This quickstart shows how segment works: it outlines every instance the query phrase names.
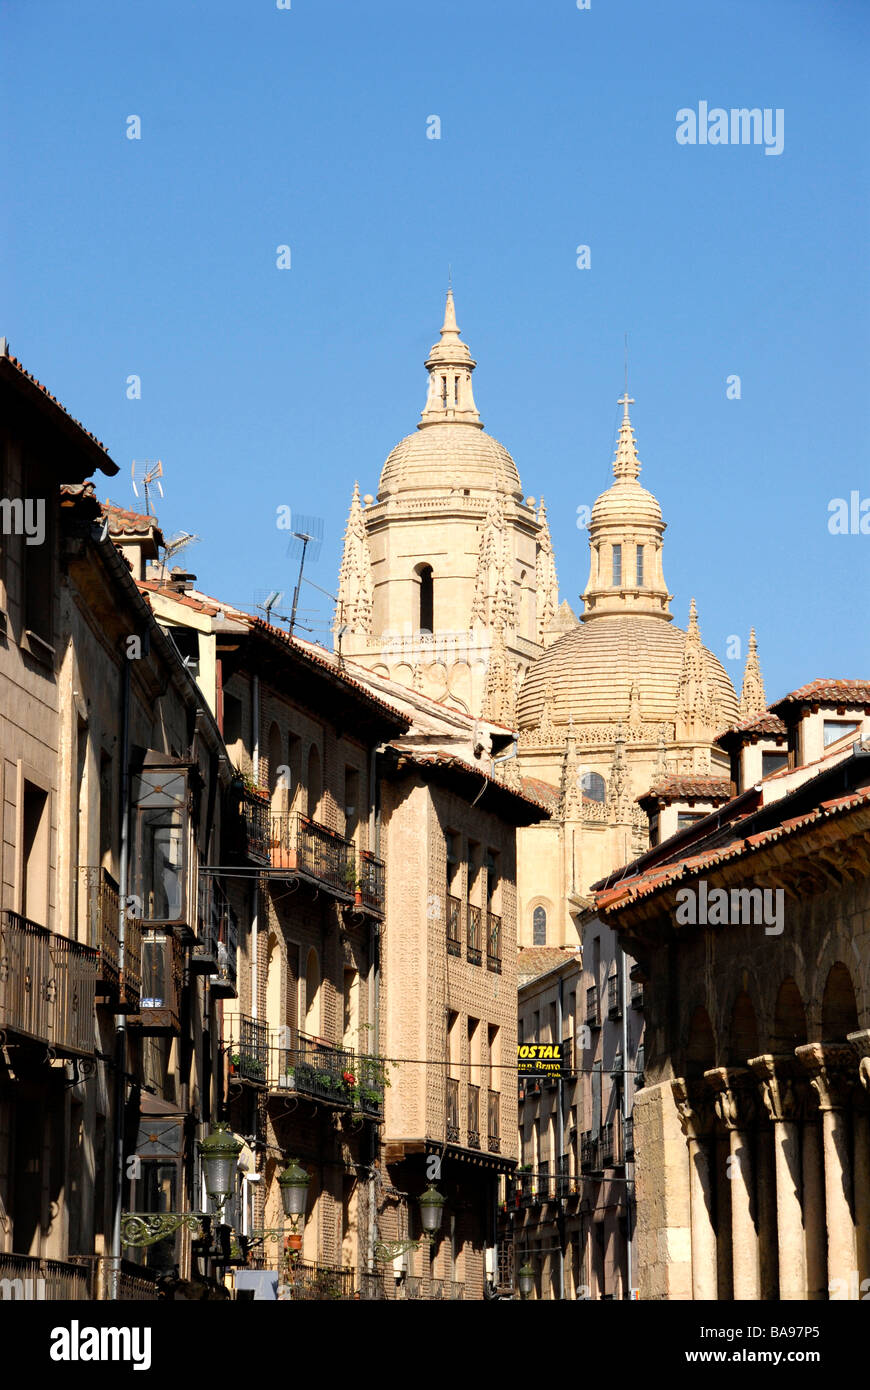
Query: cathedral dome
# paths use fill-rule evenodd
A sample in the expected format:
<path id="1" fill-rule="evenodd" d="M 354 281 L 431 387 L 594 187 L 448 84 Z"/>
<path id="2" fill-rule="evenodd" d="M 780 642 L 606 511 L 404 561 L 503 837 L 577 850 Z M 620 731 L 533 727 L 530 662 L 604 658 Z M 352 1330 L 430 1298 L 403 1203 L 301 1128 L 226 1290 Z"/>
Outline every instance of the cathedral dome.
<path id="1" fill-rule="evenodd" d="M 598 497 L 591 511 L 590 526 L 595 526 L 613 523 L 621 525 L 632 522 L 662 526 L 662 514 L 660 506 L 654 495 L 642 486 L 635 479 L 621 478 Z"/>
<path id="2" fill-rule="evenodd" d="M 550 703 L 550 716 L 555 724 L 604 724 L 627 718 L 634 699 L 644 722 L 673 722 L 678 714 L 679 688 L 688 634 L 653 616 L 618 614 L 580 625 L 553 644 L 531 666 L 522 685 L 518 702 L 517 718 L 519 730 L 532 730 L 540 724 L 546 701 Z M 707 649 L 701 647 L 722 727 L 738 717 L 738 702 L 732 683 L 718 659 Z"/>
<path id="3" fill-rule="evenodd" d="M 516 464 L 507 449 L 491 436 L 473 424 L 446 422 L 417 431 L 401 440 L 389 455 L 382 470 L 378 491 L 379 501 L 401 491 L 447 489 L 460 492 L 466 489 L 490 491 L 494 489 L 522 498 L 521 484 Z"/>
<path id="4" fill-rule="evenodd" d="M 382 471 L 378 491 L 379 502 L 398 493 L 413 491 L 498 491 L 522 499 L 521 483 L 515 462 L 505 448 L 484 430 L 473 397 L 472 374 L 476 364 L 466 343 L 461 340 L 456 318 L 452 290 L 448 290 L 440 340 L 432 347 L 425 364 L 429 374 L 427 398 L 416 432 L 402 439 L 388 456 Z"/>

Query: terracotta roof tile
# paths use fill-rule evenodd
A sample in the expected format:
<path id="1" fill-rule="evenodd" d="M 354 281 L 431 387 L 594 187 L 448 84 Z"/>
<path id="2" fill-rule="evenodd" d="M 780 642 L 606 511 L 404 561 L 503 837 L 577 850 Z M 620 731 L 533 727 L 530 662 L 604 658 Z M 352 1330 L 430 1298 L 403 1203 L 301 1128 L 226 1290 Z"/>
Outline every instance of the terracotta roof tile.
<path id="1" fill-rule="evenodd" d="M 423 750 L 394 745 L 401 758 L 423 766 L 453 767 L 481 778 L 498 789 L 535 807 L 549 816 L 551 808 L 524 791 L 520 791 L 494 777 L 479 766 L 473 765 L 453 754 L 442 750 Z"/>
<path id="2" fill-rule="evenodd" d="M 671 775 L 655 780 L 648 792 L 637 798 L 638 802 L 654 797 L 669 804 L 676 801 L 699 800 L 722 802 L 731 799 L 731 786 L 728 779 L 693 775 Z"/>
<path id="3" fill-rule="evenodd" d="M 786 727 L 783 721 L 776 715 L 767 710 L 730 725 L 719 733 L 714 741 L 718 743 L 728 735 L 743 733 L 753 733 L 777 736 L 784 736 L 786 732 Z"/>
<path id="4" fill-rule="evenodd" d="M 141 514 L 112 503 L 107 499 L 100 504 L 102 513 L 108 518 L 109 534 L 146 534 L 152 530 L 159 532 L 161 528 L 157 516 Z"/>
<path id="5" fill-rule="evenodd" d="M 870 705 L 870 679 L 837 679 L 819 678 L 789 693 L 773 703 L 770 708 L 774 710 L 788 704 L 814 702 L 839 705 L 849 704 Z"/>
<path id="6" fill-rule="evenodd" d="M 0 359 L 7 361 L 19 374 L 35 387 L 50 401 L 94 444 L 106 455 L 106 462 L 108 466 L 104 471 L 110 474 L 117 473 L 118 469 L 114 462 L 110 459 L 106 445 L 101 441 L 67 410 L 57 398 L 31 373 L 25 368 L 22 363 L 9 352 L 5 338 L 0 343 Z"/>

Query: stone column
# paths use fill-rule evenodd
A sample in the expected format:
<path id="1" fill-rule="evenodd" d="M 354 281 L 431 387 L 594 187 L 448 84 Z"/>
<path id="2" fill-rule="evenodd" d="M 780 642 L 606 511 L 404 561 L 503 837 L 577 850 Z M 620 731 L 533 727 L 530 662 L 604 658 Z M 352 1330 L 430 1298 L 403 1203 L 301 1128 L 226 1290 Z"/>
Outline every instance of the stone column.
<path id="1" fill-rule="evenodd" d="M 707 1105 L 690 1096 L 688 1083 L 682 1077 L 672 1081 L 672 1088 L 683 1132 L 687 1140 L 690 1193 L 692 1300 L 715 1300 L 717 1296 L 717 1261 L 716 1234 L 713 1222 L 714 1199 L 710 1160 L 709 1139 L 712 1129 L 712 1116 Z"/>
<path id="2" fill-rule="evenodd" d="M 853 1117 L 853 1138 L 854 1186 L 857 1262 L 859 1285 L 870 1278 L 870 1029 L 848 1035 L 848 1040 L 858 1053 L 858 1076 L 862 1089 L 855 1094 Z M 870 1291 L 859 1289 L 859 1294 Z"/>
<path id="3" fill-rule="evenodd" d="M 804 1300 L 807 1296 L 806 1264 L 801 1193 L 800 1139 L 793 1076 L 796 1065 L 793 1057 L 777 1057 L 767 1054 L 750 1060 L 749 1066 L 758 1079 L 765 1108 L 773 1124 L 776 1208 L 776 1239 L 778 1254 L 778 1295 L 780 1300 Z"/>
<path id="4" fill-rule="evenodd" d="M 848 1043 L 812 1043 L 797 1048 L 795 1055 L 809 1073 L 810 1081 L 818 1096 L 822 1122 L 828 1265 L 828 1289 L 838 1297 L 856 1297 L 856 1275 L 855 1232 L 852 1211 L 852 1167 L 850 1159 L 847 1108 L 855 1082 L 855 1053 Z"/>
<path id="5" fill-rule="evenodd" d="M 759 1252 L 753 1182 L 753 1166 L 749 1132 L 757 1109 L 749 1089 L 750 1073 L 744 1068 L 715 1068 L 704 1074 L 715 1096 L 714 1103 L 717 1117 L 729 1135 L 729 1155 L 728 1172 L 730 1181 L 733 1290 L 733 1299 L 758 1301 L 761 1294 Z"/>
<path id="6" fill-rule="evenodd" d="M 828 1296 L 827 1261 L 827 1237 L 825 1221 L 825 1196 L 820 1114 L 817 1095 L 804 1072 L 795 1082 L 801 1125 L 801 1155 L 807 1295 L 810 1300 L 826 1300 Z"/>

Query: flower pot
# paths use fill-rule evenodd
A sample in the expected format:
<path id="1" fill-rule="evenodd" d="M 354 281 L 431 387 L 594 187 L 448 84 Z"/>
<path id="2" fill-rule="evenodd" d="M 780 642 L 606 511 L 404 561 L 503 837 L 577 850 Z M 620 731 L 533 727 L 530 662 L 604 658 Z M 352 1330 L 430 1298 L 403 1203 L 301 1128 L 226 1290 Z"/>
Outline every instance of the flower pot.
<path id="1" fill-rule="evenodd" d="M 297 1232 L 291 1232 L 286 1238 L 286 1245 L 288 1250 L 297 1253 L 301 1251 L 302 1247 L 302 1234 Z"/>
<path id="2" fill-rule="evenodd" d="M 360 906 L 363 902 L 363 895 L 361 889 L 356 889 L 354 895 L 355 906 Z"/>

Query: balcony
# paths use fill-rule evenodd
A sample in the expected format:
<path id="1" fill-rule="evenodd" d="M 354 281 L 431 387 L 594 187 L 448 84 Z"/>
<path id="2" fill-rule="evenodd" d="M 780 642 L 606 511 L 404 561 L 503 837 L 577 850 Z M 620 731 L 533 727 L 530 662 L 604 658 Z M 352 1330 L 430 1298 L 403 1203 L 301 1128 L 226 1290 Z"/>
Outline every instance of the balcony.
<path id="1" fill-rule="evenodd" d="M 500 1093 L 489 1089 L 488 1094 L 488 1151 L 494 1153 L 500 1153 Z"/>
<path id="2" fill-rule="evenodd" d="M 355 1296 L 355 1271 L 351 1268 L 341 1268 L 299 1261 L 292 1266 L 285 1279 L 283 1297 L 291 1301 L 331 1301 L 352 1300 Z"/>
<path id="3" fill-rule="evenodd" d="M 480 1086 L 469 1084 L 468 1088 L 467 1127 L 467 1142 L 469 1148 L 480 1149 Z"/>
<path id="4" fill-rule="evenodd" d="M 587 989 L 586 996 L 586 1025 L 592 1027 L 600 1027 L 600 1007 L 599 990 L 597 986 L 592 986 Z"/>
<path id="5" fill-rule="evenodd" d="M 479 967 L 482 963 L 481 930 L 481 921 L 482 911 L 480 907 L 468 902 L 467 907 L 467 930 L 466 959 L 470 963 Z"/>
<path id="6" fill-rule="evenodd" d="M 168 932 L 146 931 L 142 934 L 141 957 L 141 991 L 139 1012 L 131 1015 L 129 1022 L 146 1034 L 167 1034 L 177 1036 L 180 1032 L 181 1005 L 184 974 L 184 948 L 179 938 Z"/>
<path id="7" fill-rule="evenodd" d="M 623 1118 L 622 1131 L 622 1154 L 623 1160 L 631 1160 L 634 1156 L 633 1116 L 627 1116 Z"/>
<path id="8" fill-rule="evenodd" d="M 621 1015 L 620 985 L 618 975 L 615 973 L 609 976 L 607 983 L 607 996 L 608 1018 L 612 1020 L 618 1019 Z"/>
<path id="9" fill-rule="evenodd" d="M 88 944 L 96 948 L 98 957 L 96 994 L 109 1000 L 117 1012 L 135 1012 L 139 1009 L 141 985 L 141 921 L 128 915 L 125 919 L 125 965 L 122 973 L 120 966 L 120 904 L 118 884 L 105 869 L 97 866 L 87 866 L 79 868 L 79 878 L 84 897 L 84 907 Z"/>
<path id="10" fill-rule="evenodd" d="M 581 1171 L 587 1173 L 600 1171 L 599 1143 L 593 1136 L 591 1132 L 584 1132 L 581 1137 Z"/>
<path id="11" fill-rule="evenodd" d="M 0 1253 L 0 1301 L 88 1301 L 91 1297 L 91 1276 L 88 1268 L 76 1264 L 15 1254 Z"/>
<path id="12" fill-rule="evenodd" d="M 239 1013 L 231 1018 L 231 1039 L 228 1044 L 228 1068 L 230 1077 L 255 1086 L 266 1086 L 268 1078 L 269 1051 L 267 1023 Z"/>
<path id="13" fill-rule="evenodd" d="M 270 800 L 266 791 L 257 791 L 245 787 L 238 798 L 238 813 L 242 829 L 242 842 L 244 857 L 255 863 L 265 865 L 269 863 Z"/>
<path id="14" fill-rule="evenodd" d="M 437 1279 L 432 1282 L 432 1291 L 431 1296 L 433 1300 L 464 1300 L 464 1284 L 456 1281 Z"/>
<path id="15" fill-rule="evenodd" d="M 92 948 L 58 935 L 14 912 L 4 911 L 0 916 L 0 1028 L 35 1039 L 65 1053 L 92 1054 L 94 1050 L 94 1011 L 99 952 Z"/>
<path id="16" fill-rule="evenodd" d="M 327 827 L 299 813 L 272 815 L 269 834 L 270 862 L 273 870 L 282 870 L 301 875 L 347 900 L 352 899 L 356 890 L 356 875 L 353 844 Z"/>
<path id="17" fill-rule="evenodd" d="M 422 1276 L 417 1276 L 407 1275 L 404 1280 L 404 1288 L 403 1297 L 407 1300 L 421 1300 L 423 1296 Z"/>
<path id="18" fill-rule="evenodd" d="M 631 980 L 630 1004 L 633 1009 L 642 1010 L 644 1005 L 644 987 L 642 982 L 637 980 Z"/>
<path id="19" fill-rule="evenodd" d="M 449 955 L 461 957 L 461 906 L 460 899 L 451 895 L 447 895 L 446 902 L 447 907 L 446 922 L 446 929 L 447 951 Z"/>
<path id="20" fill-rule="evenodd" d="M 493 913 L 488 913 L 487 930 L 487 969 L 494 973 L 502 973 L 502 917 Z"/>
<path id="21" fill-rule="evenodd" d="M 614 1161 L 614 1129 L 613 1122 L 608 1122 L 602 1125 L 599 1146 L 600 1163 L 602 1167 L 612 1166 Z"/>
<path id="22" fill-rule="evenodd" d="M 382 916 L 385 908 L 385 866 L 382 860 L 377 859 L 371 851 L 361 851 L 359 857 L 356 897 L 359 905 L 368 910 Z"/>
<path id="23" fill-rule="evenodd" d="M 459 1116 L 459 1080 L 448 1077 L 446 1081 L 446 1142 L 459 1144 L 460 1135 Z"/>
<path id="24" fill-rule="evenodd" d="M 323 1102 L 331 1107 L 351 1110 L 374 1119 L 381 1119 L 383 1115 L 384 1089 L 386 1084 L 385 1064 L 381 1058 L 359 1054 L 349 1050 L 339 1049 L 302 1033 L 289 1030 L 288 1046 L 270 1047 L 268 1051 L 267 1079 L 270 1092 L 305 1096 Z"/>
<path id="25" fill-rule="evenodd" d="M 201 873 L 199 882 L 197 940 L 191 954 L 191 971 L 208 974 L 212 994 L 225 997 L 236 997 L 238 943 L 238 927 L 236 915 L 220 883 L 211 874 Z"/>

